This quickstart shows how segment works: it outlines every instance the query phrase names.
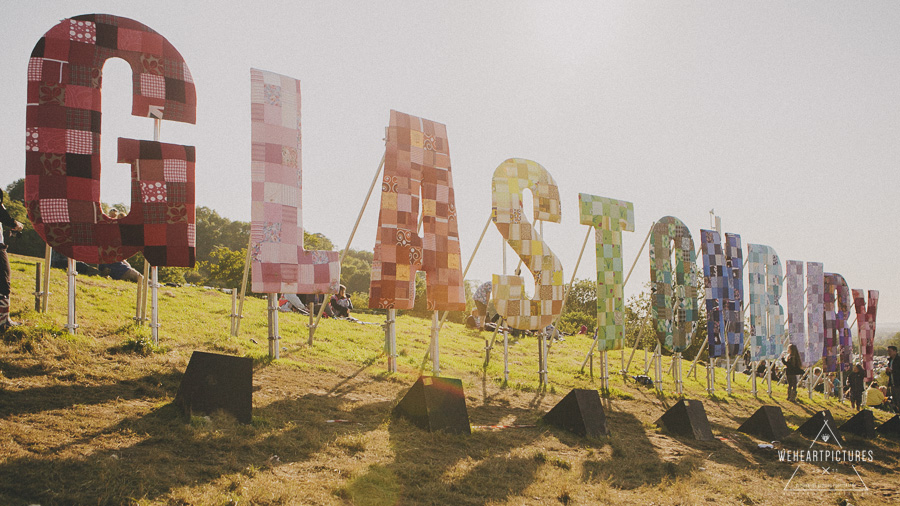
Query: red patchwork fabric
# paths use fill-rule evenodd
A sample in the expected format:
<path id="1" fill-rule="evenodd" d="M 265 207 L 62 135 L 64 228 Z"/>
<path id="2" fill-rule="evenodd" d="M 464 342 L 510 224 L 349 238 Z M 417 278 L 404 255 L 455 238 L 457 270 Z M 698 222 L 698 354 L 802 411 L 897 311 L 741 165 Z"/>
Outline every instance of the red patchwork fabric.
<path id="1" fill-rule="evenodd" d="M 195 237 L 194 177 L 195 155 L 194 147 L 119 138 L 118 161 L 132 164 L 132 199 L 130 212 L 124 219 L 110 220 L 100 212 L 100 174 L 101 79 L 104 62 L 114 56 L 128 61 L 134 74 L 132 115 L 192 123 L 196 121 L 196 92 L 190 73 L 180 53 L 163 37 L 138 21 L 110 15 L 92 14 L 65 19 L 45 33 L 33 49 L 27 72 L 26 154 L 25 203 L 36 231 L 48 244 L 70 258 L 91 263 L 107 263 L 123 260 L 141 251 L 153 266 L 194 266 Z"/>

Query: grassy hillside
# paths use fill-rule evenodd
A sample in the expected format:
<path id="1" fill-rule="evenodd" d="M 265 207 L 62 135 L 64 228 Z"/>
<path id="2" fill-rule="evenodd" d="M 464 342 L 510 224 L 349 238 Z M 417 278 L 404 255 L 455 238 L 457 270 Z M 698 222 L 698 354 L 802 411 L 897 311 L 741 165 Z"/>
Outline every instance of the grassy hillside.
<path id="1" fill-rule="evenodd" d="M 13 256 L 13 314 L 28 326 L 8 332 L 0 341 L 0 504 L 355 504 L 360 505 L 443 504 L 894 504 L 899 498 L 896 483 L 900 461 L 897 440 L 847 438 L 846 448 L 872 450 L 875 462 L 856 466 L 869 492 L 784 492 L 797 465 L 779 462 L 775 452 L 757 449 L 757 440 L 735 430 L 762 403 L 780 405 L 794 428 L 819 409 L 830 408 L 839 424 L 853 415 L 847 406 L 820 397 L 788 404 L 784 386 L 776 386 L 773 396 L 752 397 L 745 377 L 738 374 L 733 396 L 725 395 L 723 373 L 714 399 L 706 395 L 703 373 L 684 382 L 687 397 L 703 400 L 717 441 L 704 443 L 672 437 L 652 424 L 676 401 L 670 376 L 662 396 L 615 375 L 605 404 L 611 436 L 587 440 L 540 423 L 540 417 L 573 387 L 596 388 L 590 377 L 578 370 L 591 341 L 580 335 L 554 345 L 550 355 L 550 389 L 538 390 L 536 341 L 529 337 L 510 344 L 510 385 L 502 385 L 502 345 L 495 346 L 489 367 L 483 370 L 485 334 L 447 323 L 441 334 L 442 374 L 463 379 L 472 425 L 537 425 L 499 430 L 476 428 L 470 436 L 425 433 L 402 420 L 391 420 L 390 411 L 418 376 L 428 342 L 430 321 L 409 317 L 398 319 L 399 373 L 386 374 L 382 327 L 329 320 L 320 326 L 314 347 L 307 346 L 306 318 L 293 314 L 281 314 L 282 359 L 267 360 L 265 300 L 248 298 L 240 338 L 229 337 L 230 295 L 200 288 L 160 288 L 160 348 L 148 347 L 148 329 L 133 326 L 135 284 L 98 278 L 78 277 L 79 333 L 72 338 L 60 330 L 65 321 L 65 274 L 52 271 L 50 312 L 43 316 L 24 309 L 33 307 L 34 259 Z M 222 414 L 184 419 L 171 403 L 193 349 L 254 357 L 253 424 L 244 427 Z M 818 467 L 803 468 L 804 478 L 824 484 L 856 478 L 850 466 L 835 465 L 828 476 L 815 476 Z M 795 434 L 782 443 L 786 448 L 807 449 L 811 442 Z M 643 351 L 637 351 L 630 373 L 643 372 Z M 611 353 L 613 371 L 621 368 L 620 352 Z M 360 318 L 380 324 L 383 316 L 366 314 Z M 878 422 L 887 419 L 886 413 L 876 412 Z"/>

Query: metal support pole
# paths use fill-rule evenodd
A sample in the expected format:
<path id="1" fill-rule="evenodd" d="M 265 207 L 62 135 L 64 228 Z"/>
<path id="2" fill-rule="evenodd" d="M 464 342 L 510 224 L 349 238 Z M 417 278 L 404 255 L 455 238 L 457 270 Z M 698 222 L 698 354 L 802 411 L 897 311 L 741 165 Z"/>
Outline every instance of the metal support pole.
<path id="1" fill-rule="evenodd" d="M 661 350 L 660 346 L 658 343 L 655 355 L 655 365 L 656 380 L 653 384 L 658 392 L 662 392 L 662 381 L 663 375 L 662 371 Z"/>
<path id="2" fill-rule="evenodd" d="M 385 338 L 386 343 L 385 350 L 388 356 L 388 372 L 394 373 L 397 372 L 396 334 L 395 322 L 396 318 L 396 309 L 388 309 L 386 319 L 384 324 Z"/>
<path id="3" fill-rule="evenodd" d="M 689 369 L 688 375 L 692 374 L 697 363 L 703 351 L 707 348 L 708 344 L 708 339 L 703 342 L 701 347 L 693 360 L 691 365 Z"/>
<path id="4" fill-rule="evenodd" d="M 35 290 L 34 294 L 35 302 L 35 311 L 40 313 L 41 305 L 41 263 L 37 262 L 35 265 Z"/>
<path id="5" fill-rule="evenodd" d="M 580 369 L 583 373 L 585 367 L 590 360 L 591 366 L 593 363 L 594 351 L 596 348 L 598 341 L 598 337 L 599 333 L 596 329 L 594 333 L 594 338 L 591 347 L 584 360 Z M 591 374 L 592 378 L 594 376 Z"/>
<path id="6" fill-rule="evenodd" d="M 249 275 L 251 255 L 252 236 L 248 241 L 247 253 L 245 257 L 245 262 L 241 286 L 239 294 L 238 307 L 233 328 L 232 335 L 236 337 L 239 335 L 240 323 L 243 317 L 243 307 Z"/>
<path id="7" fill-rule="evenodd" d="M 757 376 L 756 372 L 758 365 L 758 361 L 752 361 L 751 364 L 751 372 L 750 376 L 751 380 L 751 394 L 756 397 L 758 392 L 757 389 Z"/>
<path id="8" fill-rule="evenodd" d="M 151 324 L 150 322 L 153 343 L 158 346 L 159 342 L 159 334 L 158 334 L 160 325 L 159 320 L 158 287 L 159 287 L 158 278 L 158 266 L 151 266 L 151 298 Z"/>
<path id="9" fill-rule="evenodd" d="M 676 386 L 676 394 L 681 395 L 683 394 L 681 358 L 682 355 L 681 352 L 676 352 L 673 357 L 674 378 Z"/>
<path id="10" fill-rule="evenodd" d="M 494 329 L 490 342 L 487 340 L 485 340 L 485 350 L 486 354 L 484 363 L 483 367 L 485 370 L 488 366 L 490 361 L 490 353 L 495 343 L 497 334 L 500 328 L 504 326 L 506 320 L 502 319 L 497 323 Z"/>
<path id="11" fill-rule="evenodd" d="M 433 376 L 440 376 L 440 363 L 439 358 L 440 354 L 439 335 L 439 323 L 438 312 L 436 309 L 433 313 L 431 331 L 432 353 L 431 351 L 433 366 Z"/>
<path id="12" fill-rule="evenodd" d="M 608 391 L 609 389 L 609 374 L 608 351 L 602 351 L 601 372 L 601 389 Z"/>
<path id="13" fill-rule="evenodd" d="M 308 305 L 309 320 L 308 327 L 309 336 L 308 334 L 308 343 L 311 347 L 313 343 L 313 334 L 314 336 L 313 328 L 315 311 L 314 310 L 315 306 L 315 302 L 310 302 Z M 325 303 L 325 301 L 322 302 Z"/>
<path id="14" fill-rule="evenodd" d="M 145 283 L 142 289 L 142 293 L 140 313 L 140 320 L 139 324 L 142 325 L 147 321 L 147 306 L 148 294 L 151 283 L 150 272 L 150 266 L 145 258 L 143 273 L 143 282 Z"/>
<path id="15" fill-rule="evenodd" d="M 769 361 L 766 370 L 767 394 L 771 397 L 772 395 L 772 385 L 771 378 L 774 367 L 775 361 L 774 359 Z"/>
<path id="16" fill-rule="evenodd" d="M 268 293 L 268 334 L 269 354 L 270 358 L 276 359 L 280 359 L 280 338 L 278 330 L 277 294 L 273 293 Z"/>
<path id="17" fill-rule="evenodd" d="M 545 371 L 544 356 L 544 342 L 545 338 L 543 329 L 539 333 L 537 341 L 538 345 L 539 359 L 538 365 L 539 381 L 539 386 L 543 387 L 546 386 L 544 378 Z"/>
<path id="18" fill-rule="evenodd" d="M 67 274 L 68 295 L 67 316 L 67 323 L 65 327 L 69 333 L 74 335 L 78 326 L 76 323 L 76 305 L 75 301 L 76 295 L 76 264 L 75 259 L 68 259 Z"/>
<path id="19" fill-rule="evenodd" d="M 233 289 L 231 295 L 232 295 L 231 300 L 230 326 L 230 335 L 234 336 L 234 327 L 237 314 L 236 312 L 237 308 L 237 289 Z"/>
<path id="20" fill-rule="evenodd" d="M 45 256 L 43 270 L 43 280 L 42 297 L 41 312 L 46 313 L 48 309 L 49 297 L 50 293 L 49 288 L 49 281 L 51 265 L 51 258 L 52 250 L 50 246 L 46 244 L 45 252 Z"/>
<path id="21" fill-rule="evenodd" d="M 509 372 L 508 353 L 509 349 L 508 336 L 508 330 L 504 329 L 503 332 L 504 358 L 504 382 L 508 384 L 509 378 Z"/>
<path id="22" fill-rule="evenodd" d="M 137 284 L 136 294 L 136 298 L 135 315 L 133 319 L 136 325 L 142 325 L 141 312 L 141 308 L 142 296 L 144 288 L 146 284 L 144 276 L 142 274 L 138 274 L 139 278 Z"/>
<path id="23" fill-rule="evenodd" d="M 839 371 L 839 382 L 841 386 L 840 385 L 839 391 L 840 389 L 839 399 L 842 404 L 845 400 L 843 384 L 844 386 L 844 380 L 843 371 Z"/>

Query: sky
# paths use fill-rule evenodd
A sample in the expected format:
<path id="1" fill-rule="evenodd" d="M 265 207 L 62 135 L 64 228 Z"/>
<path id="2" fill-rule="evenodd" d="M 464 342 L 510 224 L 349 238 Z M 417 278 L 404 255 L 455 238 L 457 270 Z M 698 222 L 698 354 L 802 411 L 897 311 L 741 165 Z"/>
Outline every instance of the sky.
<path id="1" fill-rule="evenodd" d="M 852 288 L 881 291 L 878 323 L 900 322 L 900 270 L 896 269 L 900 204 L 897 189 L 900 148 L 900 5 L 895 2 L 618 2 L 362 2 L 64 1 L 5 2 L 6 49 L 0 52 L 0 108 L 7 116 L 0 124 L 0 185 L 24 176 L 25 86 L 29 54 L 43 33 L 67 16 L 102 12 L 135 19 L 161 33 L 181 52 L 191 70 L 198 93 L 197 125 L 163 121 L 160 141 L 197 146 L 196 201 L 234 220 L 250 221 L 250 67 L 261 68 L 302 80 L 303 224 L 308 231 L 324 233 L 340 249 L 346 244 L 384 150 L 384 131 L 392 109 L 447 124 L 463 260 L 468 261 L 491 210 L 491 179 L 495 168 L 508 158 L 526 158 L 542 164 L 559 184 L 563 221 L 544 225 L 544 240 L 562 262 L 567 282 L 571 277 L 588 227 L 579 224 L 579 192 L 634 202 L 636 231 L 623 234 L 626 273 L 653 222 L 668 214 L 684 221 L 699 246 L 699 230 L 710 227 L 710 210 L 722 218 L 723 231 L 741 234 L 743 242 L 771 245 L 782 259 L 824 262 L 826 272 L 842 273 Z M 153 120 L 130 116 L 130 79 L 125 62 L 111 60 L 104 69 L 101 200 L 112 203 L 129 201 L 129 167 L 115 163 L 115 138 L 153 139 Z M 492 224 L 466 278 L 483 280 L 502 272 L 503 240 Z M 379 201 L 377 188 L 350 247 L 370 251 L 374 248 Z M 643 250 L 626 289 L 626 297 L 638 293 L 649 280 L 648 251 Z M 582 280 L 596 276 L 592 238 L 575 276 Z M 515 265 L 515 253 L 507 247 L 508 271 Z"/>

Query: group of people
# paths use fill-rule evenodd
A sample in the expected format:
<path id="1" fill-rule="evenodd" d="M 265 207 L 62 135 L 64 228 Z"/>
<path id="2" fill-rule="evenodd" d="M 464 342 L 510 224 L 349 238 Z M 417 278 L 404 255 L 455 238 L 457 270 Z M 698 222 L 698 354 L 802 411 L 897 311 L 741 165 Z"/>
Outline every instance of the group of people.
<path id="1" fill-rule="evenodd" d="M 308 305 L 313 303 L 313 311 L 318 312 L 323 302 L 323 297 L 319 295 L 282 294 L 279 305 L 282 311 L 297 311 L 308 315 Z M 350 296 L 346 293 L 346 286 L 340 285 L 337 293 L 332 295 L 326 304 L 324 311 L 324 315 L 332 318 L 351 318 L 350 311 L 354 309 L 352 303 Z"/>
<path id="2" fill-rule="evenodd" d="M 814 386 L 815 390 L 840 396 L 841 390 L 849 398 L 852 407 L 858 410 L 865 406 L 875 407 L 894 412 L 900 412 L 900 360 L 896 346 L 889 346 L 887 365 L 877 379 L 866 386 L 865 383 L 866 373 L 861 364 L 855 363 L 850 372 L 844 379 L 843 386 L 835 373 L 830 373 L 822 380 L 821 368 L 816 367 L 808 380 L 818 382 Z M 780 358 L 785 367 L 783 371 L 788 385 L 788 401 L 796 401 L 798 380 L 804 373 L 798 348 L 791 343 L 787 357 Z"/>

